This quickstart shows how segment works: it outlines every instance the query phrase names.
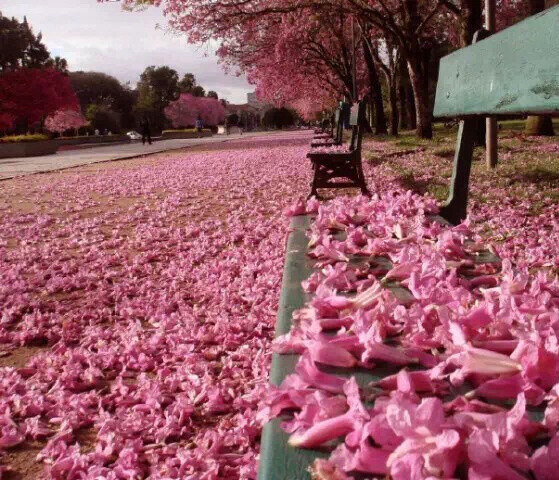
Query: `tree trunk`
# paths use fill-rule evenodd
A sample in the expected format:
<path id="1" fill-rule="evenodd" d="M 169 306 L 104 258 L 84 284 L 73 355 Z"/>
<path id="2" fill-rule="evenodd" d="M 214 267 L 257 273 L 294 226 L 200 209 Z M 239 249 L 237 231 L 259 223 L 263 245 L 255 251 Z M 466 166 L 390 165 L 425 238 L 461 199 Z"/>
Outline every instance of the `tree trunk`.
<path id="1" fill-rule="evenodd" d="M 554 136 L 554 131 L 551 116 L 528 116 L 527 119 L 525 129 L 525 133 L 529 135 L 548 136 Z M 544 0 L 529 0 L 528 3 L 530 15 L 534 15 L 546 9 Z"/>
<path id="2" fill-rule="evenodd" d="M 401 53 L 406 60 L 411 84 L 413 89 L 416 111 L 417 124 L 416 129 L 417 137 L 431 139 L 433 134 L 432 127 L 432 114 L 428 90 L 428 77 L 425 69 L 423 63 L 427 56 L 422 50 L 420 44 L 420 40 L 416 34 L 417 30 L 420 25 L 420 19 L 418 11 L 418 0 L 403 0 L 404 21 L 406 32 L 406 42 L 402 45 Z"/>
<path id="3" fill-rule="evenodd" d="M 471 44 L 476 31 L 482 28 L 482 7 L 481 0 L 461 0 L 460 5 L 461 5 L 460 26 L 460 41 L 461 47 L 465 47 Z M 485 122 L 478 122 L 477 128 L 474 141 L 476 146 L 484 146 L 486 141 L 485 126 Z"/>
<path id="4" fill-rule="evenodd" d="M 417 124 L 416 119 L 416 113 L 414 97 L 413 90 L 411 86 L 408 81 L 408 85 L 406 87 L 406 105 L 407 103 L 406 111 L 408 116 L 407 125 L 408 123 L 408 128 L 412 130 L 416 129 Z"/>
<path id="5" fill-rule="evenodd" d="M 390 134 L 394 136 L 398 135 L 399 120 L 399 116 L 397 96 L 398 89 L 396 80 L 394 77 L 390 79 L 389 86 L 389 97 L 391 112 L 390 130 Z"/>
<path id="6" fill-rule="evenodd" d="M 461 47 L 464 47 L 472 43 L 474 33 L 482 27 L 482 9 L 481 0 L 461 0 L 461 13 L 459 21 L 460 21 L 460 39 Z"/>
<path id="7" fill-rule="evenodd" d="M 399 112 L 399 125 L 402 130 L 406 130 L 409 128 L 408 123 L 408 118 L 406 96 L 406 90 L 404 86 L 400 80 L 398 88 Z"/>
<path id="8" fill-rule="evenodd" d="M 374 123 L 375 115 L 375 108 L 373 99 L 371 94 L 369 92 L 369 95 L 367 95 L 368 105 L 368 109 L 367 107 L 369 125 L 372 131 Z"/>
<path id="9" fill-rule="evenodd" d="M 433 137 L 432 124 L 432 117 L 426 79 L 424 77 L 424 73 L 421 67 L 421 62 L 419 58 L 419 54 L 415 56 L 412 53 L 407 60 L 408 70 L 413 91 L 415 104 L 417 126 L 416 127 L 416 133 L 418 137 L 429 139 Z"/>
<path id="10" fill-rule="evenodd" d="M 549 116 L 528 116 L 526 122 L 525 133 L 529 135 L 548 136 L 554 136 L 554 131 L 552 122 L 552 118 Z"/>
<path id="11" fill-rule="evenodd" d="M 408 120 L 409 116 L 407 110 L 408 104 L 407 106 L 406 89 L 407 85 L 409 82 L 409 78 L 405 64 L 403 61 L 399 62 L 398 81 L 398 89 L 399 111 L 400 116 L 399 121 L 399 127 L 403 130 L 410 128 L 408 124 Z"/>
<path id="12" fill-rule="evenodd" d="M 386 134 L 388 130 L 387 129 L 386 119 L 382 97 L 382 91 L 380 82 L 372 54 L 369 49 L 368 42 L 363 41 L 364 56 L 368 72 L 371 98 L 374 105 L 375 113 L 375 134 Z"/>

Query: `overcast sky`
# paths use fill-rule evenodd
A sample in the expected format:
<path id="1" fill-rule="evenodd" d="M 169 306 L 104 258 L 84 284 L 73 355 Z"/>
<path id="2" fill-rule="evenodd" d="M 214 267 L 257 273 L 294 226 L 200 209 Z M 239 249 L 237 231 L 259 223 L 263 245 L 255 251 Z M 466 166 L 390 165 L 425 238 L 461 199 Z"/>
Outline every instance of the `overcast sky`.
<path id="1" fill-rule="evenodd" d="M 145 67 L 151 65 L 168 65 L 176 70 L 180 76 L 188 72 L 194 73 L 199 84 L 208 90 L 215 90 L 222 97 L 233 103 L 246 103 L 246 93 L 254 89 L 243 78 L 225 74 L 212 51 L 205 47 L 188 45 L 184 38 L 168 32 L 167 23 L 159 9 L 153 7 L 141 12 L 122 12 L 119 2 L 99 4 L 96 0 L 0 0 L 0 10 L 4 16 L 14 16 L 21 21 L 25 14 L 35 33 L 42 31 L 45 44 L 53 56 L 58 55 L 67 59 L 70 70 L 99 71 L 113 75 L 123 82 L 135 84 Z"/>

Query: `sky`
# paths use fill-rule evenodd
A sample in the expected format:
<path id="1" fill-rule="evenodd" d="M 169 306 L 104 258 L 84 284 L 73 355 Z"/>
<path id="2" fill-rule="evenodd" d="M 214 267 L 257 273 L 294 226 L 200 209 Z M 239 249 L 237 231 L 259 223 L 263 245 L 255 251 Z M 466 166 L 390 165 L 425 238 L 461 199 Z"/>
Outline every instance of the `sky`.
<path id="1" fill-rule="evenodd" d="M 158 8 L 151 7 L 142 12 L 125 12 L 117 2 L 99 4 L 96 0 L 0 0 L 0 10 L 4 16 L 15 17 L 22 21 L 24 14 L 35 33 L 42 32 L 44 43 L 53 57 L 58 55 L 67 59 L 70 71 L 100 71 L 114 76 L 124 83 L 129 82 L 134 86 L 145 67 L 167 65 L 175 69 L 181 77 L 185 73 L 191 72 L 206 90 L 213 90 L 232 103 L 246 103 L 246 94 L 254 89 L 243 78 L 225 74 L 216 57 L 209 47 L 189 45 L 184 38 L 169 31 L 166 20 Z"/>

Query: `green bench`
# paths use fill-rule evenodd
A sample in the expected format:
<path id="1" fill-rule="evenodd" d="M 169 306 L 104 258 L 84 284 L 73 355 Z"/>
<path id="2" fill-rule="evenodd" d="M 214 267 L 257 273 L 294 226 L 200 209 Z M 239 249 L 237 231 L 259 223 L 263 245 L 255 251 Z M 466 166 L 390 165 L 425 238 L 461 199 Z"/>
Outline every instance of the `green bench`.
<path id="1" fill-rule="evenodd" d="M 559 113 L 559 65 L 555 50 L 559 44 L 559 6 L 530 18 L 500 33 L 454 53 L 442 59 L 434 114 L 440 117 L 461 117 L 457 143 L 450 196 L 441 213 L 446 220 L 456 223 L 466 216 L 468 185 L 475 131 L 478 123 L 484 116 L 517 113 Z M 314 262 L 306 255 L 308 240 L 305 235 L 311 221 L 310 216 L 299 216 L 292 219 L 286 253 L 285 263 L 275 335 L 281 335 L 290 331 L 292 312 L 303 306 L 307 299 L 300 283 L 311 275 Z M 326 451 L 293 448 L 287 444 L 288 435 L 280 429 L 280 418 L 265 424 L 262 435 L 258 480 L 298 480 L 309 479 L 308 467 L 316 458 L 328 456 Z M 269 382 L 278 386 L 288 374 L 293 372 L 298 356 L 273 354 Z M 358 383 L 363 384 L 379 379 L 389 373 L 379 369 L 366 372 L 354 372 Z M 482 263 L 499 261 L 495 256 L 485 255 L 477 260 Z M 389 287 L 398 296 L 407 294 L 400 286 Z"/>
<path id="2" fill-rule="evenodd" d="M 286 250 L 282 284 L 275 331 L 275 337 L 289 333 L 293 311 L 302 307 L 311 297 L 303 291 L 301 282 L 307 279 L 313 271 L 315 261 L 308 256 L 308 240 L 306 233 L 312 223 L 312 216 L 306 215 L 292 218 Z M 289 435 L 280 428 L 281 418 L 272 420 L 264 426 L 261 441 L 261 450 L 258 476 L 258 480 L 306 480 L 310 478 L 308 467 L 317 458 L 328 457 L 329 451 L 295 448 L 288 445 Z M 362 387 L 399 371 L 400 367 L 380 363 L 373 369 L 332 369 L 324 371 L 345 376 L 354 376 L 358 384 Z M 298 358 L 296 354 L 287 355 L 273 354 L 270 372 L 270 383 L 279 386 L 288 374 L 293 373 Z M 388 282 L 383 285 L 404 303 L 413 298 L 408 290 L 396 282 Z M 477 263 L 500 263 L 500 260 L 489 252 L 484 252 L 472 260 Z M 367 257 L 357 257 L 349 259 L 352 264 L 367 262 Z M 381 256 L 375 259 L 384 264 L 388 262 L 387 267 L 391 268 L 390 262 Z"/>
<path id="3" fill-rule="evenodd" d="M 435 100 L 434 113 L 435 118 L 460 118 L 460 122 L 455 151 L 453 172 L 448 199 L 441 207 L 440 215 L 453 224 L 457 224 L 466 217 L 470 174 L 474 143 L 478 125 L 485 117 L 518 114 L 544 114 L 559 115 L 559 6 L 556 6 L 489 37 L 482 39 L 484 32 L 477 32 L 477 43 L 456 51 L 441 59 Z"/>
<path id="4" fill-rule="evenodd" d="M 334 115 L 335 133 L 332 137 L 333 141 L 325 141 L 328 140 L 321 137 L 318 138 L 314 137 L 310 147 L 320 147 L 337 146 L 342 144 L 343 140 L 343 132 L 344 116 L 348 106 L 345 102 L 340 102 L 339 106 L 336 110 Z"/>
<path id="5" fill-rule="evenodd" d="M 334 189 L 356 187 L 360 189 L 363 194 L 369 194 L 364 177 L 362 166 L 361 150 L 363 133 L 363 122 L 366 105 L 364 101 L 362 101 L 351 106 L 349 124 L 352 129 L 351 141 L 349 143 L 347 152 L 308 152 L 307 157 L 311 160 L 313 169 L 313 179 L 311 185 L 311 190 L 309 197 L 315 196 L 319 197 L 317 188 Z"/>

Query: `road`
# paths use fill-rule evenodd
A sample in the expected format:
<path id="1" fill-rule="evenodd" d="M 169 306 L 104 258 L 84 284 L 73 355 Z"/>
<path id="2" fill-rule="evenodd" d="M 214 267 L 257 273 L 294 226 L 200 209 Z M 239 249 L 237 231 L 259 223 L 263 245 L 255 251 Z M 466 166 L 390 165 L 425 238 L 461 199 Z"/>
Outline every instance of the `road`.
<path id="1" fill-rule="evenodd" d="M 151 145 L 142 145 L 140 141 L 128 144 L 108 145 L 83 149 L 60 151 L 53 155 L 33 157 L 13 158 L 0 159 L 0 180 L 37 173 L 53 171 L 94 163 L 130 158 L 177 149 L 210 143 L 222 142 L 264 134 L 261 133 L 253 134 L 221 136 L 217 136 L 195 139 L 182 139 L 166 140 L 155 142 Z"/>

